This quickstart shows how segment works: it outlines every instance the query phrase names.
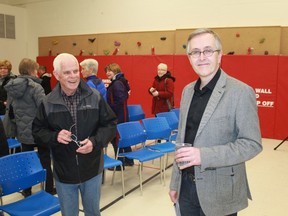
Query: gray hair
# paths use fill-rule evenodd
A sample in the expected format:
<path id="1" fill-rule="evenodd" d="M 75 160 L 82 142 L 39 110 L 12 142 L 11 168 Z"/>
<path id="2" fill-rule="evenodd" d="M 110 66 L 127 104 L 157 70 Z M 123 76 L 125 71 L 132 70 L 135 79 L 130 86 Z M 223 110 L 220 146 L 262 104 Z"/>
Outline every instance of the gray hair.
<path id="1" fill-rule="evenodd" d="M 90 69 L 91 68 L 93 69 L 92 72 L 93 75 L 97 75 L 98 69 L 98 61 L 94 59 L 87 59 L 83 60 L 80 64 L 80 66 L 86 69 Z"/>
<path id="2" fill-rule="evenodd" d="M 187 55 L 190 51 L 190 46 L 189 42 L 196 36 L 204 34 L 209 34 L 214 35 L 212 36 L 216 39 L 215 40 L 216 49 L 222 51 L 222 43 L 220 38 L 217 33 L 210 29 L 204 28 L 199 28 L 201 29 L 197 29 L 191 33 L 190 34 L 188 38 L 187 45 L 187 50 L 186 48 Z"/>
<path id="3" fill-rule="evenodd" d="M 67 60 L 67 59 L 71 59 L 75 61 L 75 64 L 76 62 L 78 66 L 79 64 L 77 58 L 71 54 L 67 53 L 62 53 L 58 55 L 57 55 L 54 60 L 53 63 L 54 72 L 58 73 L 61 72 L 63 62 Z"/>

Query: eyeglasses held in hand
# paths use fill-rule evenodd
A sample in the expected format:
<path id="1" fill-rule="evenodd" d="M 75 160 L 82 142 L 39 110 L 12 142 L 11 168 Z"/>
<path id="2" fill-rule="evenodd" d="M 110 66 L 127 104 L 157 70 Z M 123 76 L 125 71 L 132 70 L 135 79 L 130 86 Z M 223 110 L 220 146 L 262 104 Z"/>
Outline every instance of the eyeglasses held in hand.
<path id="1" fill-rule="evenodd" d="M 72 128 L 76 126 L 76 124 L 74 124 L 70 127 L 69 131 L 71 132 L 71 138 L 74 143 L 76 143 L 76 144 L 79 148 L 83 146 L 83 144 L 80 144 L 80 140 L 79 142 L 78 139 L 76 135 L 72 133 Z"/>
<path id="2" fill-rule="evenodd" d="M 194 58 L 199 58 L 201 55 L 202 52 L 205 57 L 209 57 L 213 55 L 214 52 L 218 52 L 221 50 L 217 50 L 207 49 L 208 50 L 198 51 L 192 51 L 188 53 L 188 55 L 193 57 Z"/>

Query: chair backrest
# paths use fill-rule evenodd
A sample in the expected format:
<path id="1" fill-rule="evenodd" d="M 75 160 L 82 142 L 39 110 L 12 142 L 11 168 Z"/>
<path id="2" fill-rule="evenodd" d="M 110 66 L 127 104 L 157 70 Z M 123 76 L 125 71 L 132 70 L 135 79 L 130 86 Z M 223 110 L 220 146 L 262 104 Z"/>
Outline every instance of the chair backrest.
<path id="1" fill-rule="evenodd" d="M 179 121 L 175 113 L 176 112 L 164 112 L 156 114 L 157 117 L 165 117 L 171 129 L 174 130 L 178 129 L 178 125 Z"/>
<path id="2" fill-rule="evenodd" d="M 128 106 L 128 111 L 129 121 L 137 121 L 141 120 L 145 118 L 145 114 L 143 110 L 141 105 L 139 104 L 135 104 L 133 105 L 128 105 L 127 108 Z"/>
<path id="3" fill-rule="evenodd" d="M 9 195 L 10 194 L 32 186 L 40 183 L 45 181 L 46 177 L 46 170 L 42 166 L 39 159 L 37 153 L 33 151 L 24 152 L 13 154 L 8 155 L 0 158 L 0 182 L 1 196 Z"/>
<path id="4" fill-rule="evenodd" d="M 172 131 L 165 117 L 155 117 L 151 118 L 146 118 L 142 120 L 144 128 L 147 134 L 147 138 L 148 140 L 159 139 L 168 139 L 170 136 Z"/>
<path id="5" fill-rule="evenodd" d="M 13 138 L 7 138 L 7 142 L 10 149 L 13 148 L 21 147 L 21 144 L 17 139 Z"/>
<path id="6" fill-rule="evenodd" d="M 117 129 L 119 134 L 119 137 L 118 148 L 122 148 L 131 146 L 136 145 L 141 143 L 145 143 L 146 139 L 147 139 L 147 135 L 145 132 L 143 127 L 139 121 L 131 121 L 133 122 L 129 122 L 121 123 L 117 125 Z"/>
<path id="7" fill-rule="evenodd" d="M 179 108 L 175 108 L 173 109 L 169 112 L 174 112 L 179 120 L 180 109 Z"/>

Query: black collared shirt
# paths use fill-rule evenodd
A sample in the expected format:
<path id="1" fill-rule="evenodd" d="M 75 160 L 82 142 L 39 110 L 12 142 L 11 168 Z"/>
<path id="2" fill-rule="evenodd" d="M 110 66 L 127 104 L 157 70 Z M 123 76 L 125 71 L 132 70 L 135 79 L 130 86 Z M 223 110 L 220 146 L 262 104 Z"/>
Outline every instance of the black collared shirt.
<path id="1" fill-rule="evenodd" d="M 195 91 L 189 108 L 185 132 L 185 138 L 184 142 L 186 143 L 190 143 L 193 145 L 194 140 L 196 136 L 197 131 L 204 112 L 209 100 L 211 95 L 220 76 L 221 72 L 220 67 L 217 72 L 211 81 L 204 87 L 200 91 L 200 86 L 201 82 L 200 77 L 197 81 L 194 87 Z M 192 167 L 190 167 L 186 169 L 192 169 Z"/>

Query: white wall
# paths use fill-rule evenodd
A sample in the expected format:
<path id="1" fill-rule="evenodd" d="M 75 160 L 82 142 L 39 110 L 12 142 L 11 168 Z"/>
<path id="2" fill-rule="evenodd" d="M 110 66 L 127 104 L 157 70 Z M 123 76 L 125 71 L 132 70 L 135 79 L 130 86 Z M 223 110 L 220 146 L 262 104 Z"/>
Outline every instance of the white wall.
<path id="1" fill-rule="evenodd" d="M 4 5 L 0 4 L 0 13 L 3 14 L 11 15 L 15 16 L 15 17 L 16 39 L 10 39 L 0 38 L 0 59 L 8 59 L 12 64 L 12 69 L 13 73 L 18 73 L 18 65 L 21 60 L 23 57 L 27 57 L 29 55 L 27 49 L 27 35 L 28 37 L 27 30 L 27 16 L 26 9 Z"/>
<path id="2" fill-rule="evenodd" d="M 28 49 L 20 52 L 15 60 L 18 60 L 22 54 L 28 54 L 24 57 L 36 58 L 38 54 L 38 37 L 48 36 L 63 35 L 102 33 L 115 32 L 149 31 L 160 30 L 168 30 L 203 27 L 224 27 L 257 26 L 288 26 L 288 15 L 287 11 L 288 5 L 288 0 L 212 0 L 208 1 L 182 0 L 121 0 L 54 0 L 46 2 L 27 5 L 26 9 L 13 8 L 19 17 L 16 22 L 22 37 L 27 36 L 27 44 L 25 47 L 21 46 L 22 49 Z M 20 27 L 18 21 L 27 26 L 27 29 Z M 25 15 L 25 9 L 27 13 L 27 22 Z M 1 51 L 0 57 L 4 56 Z M 0 40 L 1 48 L 3 42 Z M 2 14 L 2 4 L 0 11 Z"/>

